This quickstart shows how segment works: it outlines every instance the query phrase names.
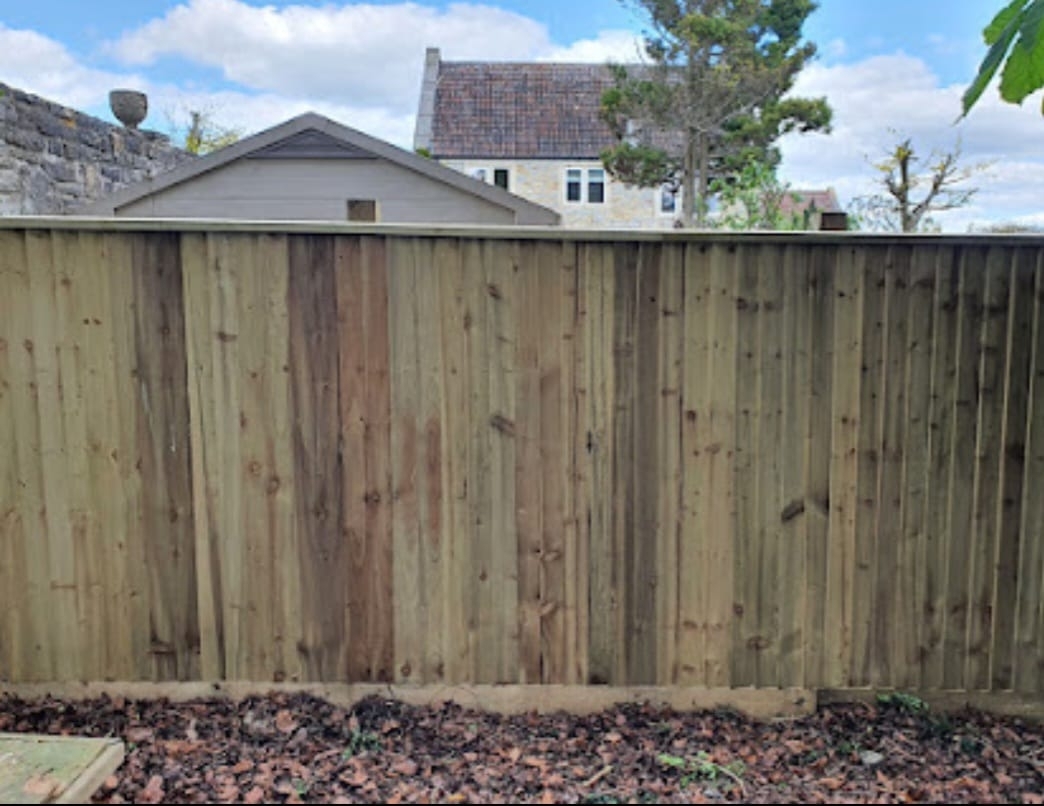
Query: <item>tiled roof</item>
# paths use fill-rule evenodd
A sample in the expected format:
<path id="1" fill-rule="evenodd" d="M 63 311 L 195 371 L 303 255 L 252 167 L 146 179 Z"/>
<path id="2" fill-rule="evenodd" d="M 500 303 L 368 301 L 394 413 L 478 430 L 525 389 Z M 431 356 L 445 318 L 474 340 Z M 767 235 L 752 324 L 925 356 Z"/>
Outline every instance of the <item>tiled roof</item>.
<path id="1" fill-rule="evenodd" d="M 613 134 L 599 116 L 601 94 L 614 83 L 608 68 L 600 64 L 441 62 L 437 78 L 430 150 L 435 158 L 556 158 L 597 159 L 601 151 L 614 143 Z"/>
<path id="2" fill-rule="evenodd" d="M 828 188 L 824 190 L 814 190 L 792 189 L 783 198 L 780 207 L 781 211 L 785 216 L 804 212 L 812 209 L 822 212 L 841 212 L 839 201 L 833 188 Z M 798 201 L 793 199 L 792 194 L 799 196 Z"/>

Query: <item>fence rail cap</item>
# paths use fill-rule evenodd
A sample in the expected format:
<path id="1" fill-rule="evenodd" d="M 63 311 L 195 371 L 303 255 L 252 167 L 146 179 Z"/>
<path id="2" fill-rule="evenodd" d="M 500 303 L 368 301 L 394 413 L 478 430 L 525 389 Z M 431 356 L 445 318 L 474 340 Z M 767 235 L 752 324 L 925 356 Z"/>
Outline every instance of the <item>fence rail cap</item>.
<path id="1" fill-rule="evenodd" d="M 323 234 L 336 235 L 368 235 L 390 237 L 468 238 L 592 242 L 647 242 L 836 244 L 841 245 L 874 244 L 906 244 L 963 245 L 979 243 L 985 245 L 1044 245 L 1044 235 L 1029 233 L 997 234 L 985 233 L 937 234 L 912 234 L 823 231 L 765 231 L 594 229 L 569 229 L 557 227 L 482 225 L 388 224 L 360 224 L 335 221 L 247 220 L 171 218 L 128 218 L 73 216 L 0 216 L 0 230 L 45 230 L 118 232 Z"/>

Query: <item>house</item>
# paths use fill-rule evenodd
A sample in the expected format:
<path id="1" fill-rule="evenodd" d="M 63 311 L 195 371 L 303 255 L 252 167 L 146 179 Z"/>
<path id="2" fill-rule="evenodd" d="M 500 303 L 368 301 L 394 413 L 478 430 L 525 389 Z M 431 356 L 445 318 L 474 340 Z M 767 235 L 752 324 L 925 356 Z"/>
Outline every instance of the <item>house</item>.
<path id="1" fill-rule="evenodd" d="M 792 189 L 783 197 L 780 206 L 780 212 L 786 220 L 798 220 L 805 229 L 818 229 L 823 227 L 821 220 L 824 214 L 842 214 L 842 209 L 835 191 L 831 186 L 825 189 L 814 190 Z"/>
<path id="2" fill-rule="evenodd" d="M 615 142 L 612 132 L 600 116 L 601 95 L 614 81 L 606 64 L 477 62 L 443 62 L 438 48 L 428 48 L 415 132 L 415 148 L 449 167 L 557 211 L 565 227 L 650 228 L 673 228 L 677 198 L 656 189 L 630 188 L 610 178 L 600 161 L 600 153 Z"/>
<path id="3" fill-rule="evenodd" d="M 428 48 L 415 131 L 415 149 L 450 167 L 557 211 L 565 227 L 670 229 L 681 212 L 680 194 L 669 188 L 633 188 L 616 181 L 605 171 L 599 155 L 617 141 L 600 114 L 601 95 L 615 84 L 609 69 L 605 64 L 483 62 L 442 62 L 439 48 Z M 808 228 L 816 228 L 819 218 L 811 213 L 841 210 L 832 189 L 792 191 L 806 202 L 785 201 L 785 212 L 806 215 Z"/>
<path id="4" fill-rule="evenodd" d="M 77 212 L 87 215 L 145 217 L 180 217 L 264 220 L 311 220 L 398 223 L 429 223 L 507 225 L 556 225 L 559 217 L 554 211 L 517 196 L 501 188 L 471 179 L 432 160 L 407 151 L 314 113 L 306 113 L 86 206 Z"/>

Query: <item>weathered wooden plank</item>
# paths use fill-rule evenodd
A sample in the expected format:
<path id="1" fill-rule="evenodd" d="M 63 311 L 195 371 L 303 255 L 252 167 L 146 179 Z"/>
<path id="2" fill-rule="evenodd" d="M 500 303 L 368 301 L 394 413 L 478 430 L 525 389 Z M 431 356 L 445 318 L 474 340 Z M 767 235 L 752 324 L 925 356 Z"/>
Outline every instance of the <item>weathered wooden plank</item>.
<path id="1" fill-rule="evenodd" d="M 537 393 L 539 418 L 538 436 L 541 515 L 540 590 L 541 683 L 560 683 L 564 681 L 566 630 L 565 607 L 565 499 L 563 494 L 566 481 L 566 419 L 562 342 L 566 329 L 561 247 L 555 243 L 538 246 L 539 275 L 536 282 L 537 303 L 545 323 L 538 335 Z"/>
<path id="2" fill-rule="evenodd" d="M 906 308 L 906 360 L 904 384 L 905 396 L 902 478 L 900 493 L 902 498 L 901 541 L 897 555 L 896 622 L 901 628 L 892 630 L 895 666 L 894 685 L 906 689 L 920 688 L 927 616 L 924 608 L 927 544 L 925 528 L 928 509 L 926 496 L 930 438 L 930 421 L 934 303 L 937 249 L 914 250 L 911 257 L 909 277 L 904 294 L 895 301 Z"/>
<path id="3" fill-rule="evenodd" d="M 369 556 L 374 558 L 370 567 L 372 593 L 367 610 L 368 645 L 374 647 L 367 666 L 372 680 L 386 682 L 393 680 L 394 654 L 394 591 L 391 522 L 391 493 L 390 444 L 391 410 L 387 244 L 385 239 L 363 236 L 360 242 L 360 256 L 364 271 L 364 321 L 366 373 L 364 451 L 367 487 L 369 494 L 366 509 L 366 538 Z M 439 505 L 440 491 L 437 484 L 441 449 L 431 425 L 434 415 L 425 411 L 425 482 L 428 520 L 423 523 L 429 540 L 439 525 L 431 522 L 431 507 Z M 437 363 L 430 354 L 438 340 L 433 338 L 427 348 L 425 369 L 437 379 Z M 431 397 L 428 385 L 422 386 L 422 401 L 426 404 Z M 436 394 L 433 409 L 440 403 Z"/>
<path id="4" fill-rule="evenodd" d="M 637 303 L 640 275 L 638 243 L 624 243 L 615 248 L 612 343 L 613 349 L 613 391 L 612 404 L 614 412 L 612 436 L 612 525 L 613 553 L 620 560 L 616 569 L 617 605 L 621 610 L 622 633 L 619 637 L 623 643 L 610 684 L 629 682 L 628 675 L 638 648 L 634 643 L 635 569 L 639 559 L 636 547 L 636 491 L 634 458 L 636 414 L 635 410 L 637 357 L 636 352 Z"/>
<path id="5" fill-rule="evenodd" d="M 471 527 L 472 565 L 470 579 L 476 647 L 472 657 L 472 679 L 485 683 L 504 682 L 497 680 L 496 660 L 501 653 L 500 647 L 503 633 L 498 620 L 497 587 L 492 572 L 496 550 L 496 538 L 492 529 L 491 447 L 490 368 L 489 327 L 486 303 L 488 292 L 485 286 L 485 257 L 483 243 L 475 238 L 460 241 L 464 273 L 464 300 L 466 308 L 463 324 L 469 375 L 469 413 L 467 445 L 468 515 Z"/>
<path id="6" fill-rule="evenodd" d="M 835 275 L 839 251 L 832 246 L 812 249 L 808 288 L 811 312 L 808 323 L 811 358 L 808 423 L 806 431 L 807 449 L 807 473 L 805 507 L 807 524 L 806 565 L 807 589 L 804 628 L 805 672 L 807 685 L 821 685 L 828 679 L 826 662 L 829 651 L 825 638 L 827 592 L 830 587 L 828 579 L 828 558 L 831 554 L 829 529 L 831 501 L 832 435 L 832 386 L 835 342 L 834 325 Z"/>
<path id="7" fill-rule="evenodd" d="M 518 606 L 518 538 L 516 500 L 516 428 L 515 376 L 516 346 L 520 328 L 532 329 L 532 321 L 518 322 L 518 246 L 511 242 L 489 242 L 484 247 L 484 278 L 474 280 L 482 286 L 488 327 L 489 373 L 489 416 L 485 426 L 489 435 L 492 557 L 490 571 L 495 595 L 492 603 L 499 634 L 499 651 L 494 659 L 495 682 L 514 683 L 518 681 L 519 651 Z"/>
<path id="8" fill-rule="evenodd" d="M 782 465 L 784 372 L 784 282 L 783 247 L 761 251 L 758 257 L 759 284 L 758 347 L 758 439 L 755 457 L 757 500 L 756 520 L 758 555 L 755 565 L 757 582 L 755 632 L 751 639 L 756 668 L 755 683 L 760 686 L 779 684 L 781 597 L 791 594 L 780 586 L 783 512 L 787 504 L 782 499 L 782 474 L 788 471 L 800 476 L 800 467 L 789 468 Z"/>
<path id="9" fill-rule="evenodd" d="M 592 349 L 599 349 L 600 345 L 592 345 L 590 333 L 597 311 L 592 310 L 590 269 L 591 253 L 586 244 L 573 244 L 575 296 L 573 331 L 573 364 L 572 499 L 572 514 L 575 531 L 575 577 L 573 581 L 576 609 L 573 664 L 569 682 L 581 685 L 588 683 L 590 672 L 591 591 L 591 480 L 592 458 L 589 442 L 591 435 L 591 375 Z"/>
<path id="10" fill-rule="evenodd" d="M 292 391 L 288 298 L 290 267 L 287 236 L 263 235 L 257 238 L 238 237 L 227 242 L 225 258 L 235 270 L 237 285 L 238 327 L 215 337 L 237 345 L 232 371 L 240 376 L 239 406 L 224 405 L 215 412 L 223 427 L 235 434 L 240 464 L 234 476 L 213 480 L 221 486 L 221 495 L 237 486 L 228 479 L 239 479 L 242 532 L 227 534 L 244 572 L 239 578 L 240 606 L 235 614 L 240 624 L 240 644 L 233 648 L 238 669 L 232 676 L 248 679 L 301 679 L 301 660 L 297 647 L 300 636 L 300 558 L 293 446 L 289 428 Z"/>
<path id="11" fill-rule="evenodd" d="M 737 310 L 735 434 L 735 462 L 736 518 L 735 525 L 733 650 L 731 684 L 739 686 L 756 685 L 758 677 L 758 652 L 762 650 L 758 610 L 759 596 L 759 564 L 763 534 L 757 529 L 760 512 L 758 493 L 758 471 L 761 418 L 759 395 L 762 369 L 759 324 L 761 302 L 760 273 L 757 252 L 745 246 L 736 246 L 738 257 L 736 299 Z"/>
<path id="12" fill-rule="evenodd" d="M 906 436 L 906 382 L 909 278 L 911 269 L 911 255 L 908 246 L 890 246 L 885 261 L 885 306 L 884 357 L 880 404 L 881 418 L 876 524 L 875 580 L 872 595 L 872 631 L 870 637 L 870 681 L 879 686 L 895 685 L 895 675 L 902 669 L 896 658 L 898 633 L 915 633 L 915 624 L 900 622 L 897 606 L 901 587 L 907 580 L 911 568 L 900 566 L 900 548 L 903 541 L 903 475 Z"/>
<path id="13" fill-rule="evenodd" d="M 940 688 L 943 681 L 943 635 L 947 600 L 949 535 L 948 528 L 949 477 L 951 470 L 953 442 L 952 431 L 957 372 L 957 340 L 959 319 L 960 277 L 960 254 L 956 249 L 943 247 L 938 252 L 935 269 L 936 282 L 932 305 L 932 351 L 930 381 L 930 402 L 927 416 L 929 436 L 925 496 L 924 557 L 923 592 L 920 605 L 924 621 L 922 639 L 921 684 L 924 689 Z"/>
<path id="14" fill-rule="evenodd" d="M 736 432 L 736 375 L 738 254 L 716 245 L 703 271 L 709 273 L 705 331 L 706 355 L 705 374 L 694 379 L 706 392 L 700 419 L 703 468 L 702 486 L 704 558 L 702 564 L 686 571 L 700 587 L 700 620 L 704 627 L 702 683 L 709 686 L 724 686 L 730 683 L 733 648 L 731 627 L 734 617 L 734 554 L 737 537 L 735 484 Z"/>
<path id="15" fill-rule="evenodd" d="M 38 400 L 38 384 L 36 378 L 30 253 L 29 242 L 47 236 L 36 233 L 3 233 L 1 260 L 4 308 L 3 326 L 7 372 L 4 414 L 10 425 L 11 448 L 4 454 L 10 464 L 9 498 L 5 495 L 1 522 L 4 527 L 7 581 L 11 586 L 9 594 L 15 607 L 6 613 L 10 641 L 5 653 L 13 678 L 28 681 L 53 679 L 54 664 L 47 620 L 47 578 L 40 570 L 42 549 L 46 546 L 46 521 L 43 511 L 43 487 Z M 36 244 L 31 251 L 38 251 L 42 245 Z"/>
<path id="16" fill-rule="evenodd" d="M 977 376 L 978 406 L 975 451 L 975 481 L 970 564 L 968 628 L 965 687 L 972 689 L 986 689 L 990 682 L 993 610 L 997 560 L 998 524 L 1003 446 L 1004 393 L 1011 277 L 1013 256 L 1011 249 L 994 247 L 989 250 L 986 260 L 986 282 Z"/>
<path id="17" fill-rule="evenodd" d="M 452 241 L 439 240 L 434 242 L 416 242 L 424 261 L 419 262 L 414 282 L 417 305 L 417 376 L 418 414 L 417 433 L 419 545 L 421 585 L 426 597 L 425 621 L 421 624 L 427 644 L 422 679 L 429 681 L 444 680 L 447 674 L 447 654 L 453 648 L 447 620 L 449 597 L 467 595 L 463 591 L 454 593 L 464 586 L 453 576 L 454 570 L 450 564 L 453 536 L 449 531 L 446 480 L 448 476 L 445 398 L 441 311 L 442 301 L 440 273 L 460 263 Z M 391 535 L 382 537 L 378 533 L 376 546 L 391 546 Z M 394 607 L 393 591 L 387 590 L 387 606 Z M 370 339 L 374 339 L 376 328 L 369 328 Z M 467 630 L 457 635 L 467 638 Z M 387 560 L 394 563 L 394 557 L 386 556 Z"/>
<path id="18" fill-rule="evenodd" d="M 0 301 L 0 372 L 0 453 L 5 459 L 0 465 L 0 533 L 5 537 L 0 543 L 0 679 L 15 680 L 22 671 L 19 662 L 21 635 L 20 623 L 25 617 L 19 605 L 24 577 L 20 554 L 24 545 L 24 536 L 21 532 L 21 515 L 18 504 L 19 492 L 15 422 L 15 398 L 24 394 L 15 381 L 13 353 L 18 342 L 17 335 L 12 329 L 14 303 L 16 299 L 15 262 L 24 259 L 24 248 L 21 232 L 0 231 Z"/>
<path id="19" fill-rule="evenodd" d="M 589 596 L 590 608 L 587 683 L 604 684 L 619 679 L 616 674 L 622 639 L 622 614 L 617 574 L 620 559 L 615 549 L 613 526 L 613 437 L 615 420 L 613 358 L 614 309 L 613 304 L 615 293 L 614 250 L 605 244 L 585 244 L 581 270 L 587 303 L 588 325 L 585 334 L 587 362 L 587 433 L 585 437 L 588 481 L 586 487 L 590 504 L 588 512 L 589 532 Z"/>
<path id="20" fill-rule="evenodd" d="M 878 659 L 874 643 L 875 627 L 875 592 L 880 575 L 878 565 L 878 528 L 880 516 L 880 488 L 882 473 L 883 414 L 888 382 L 887 361 L 888 319 L 886 265 L 890 257 L 886 247 L 865 253 L 865 272 L 864 276 L 861 381 L 858 413 L 859 423 L 858 461 L 856 482 L 858 510 L 856 515 L 853 563 L 852 612 L 850 626 L 852 637 L 852 660 L 849 672 L 849 684 L 854 686 L 869 685 Z"/>
<path id="21" fill-rule="evenodd" d="M 682 489 L 680 530 L 677 547 L 677 611 L 675 667 L 672 681 L 682 685 L 706 684 L 709 659 L 707 617 L 709 596 L 722 588 L 705 584 L 711 575 L 708 560 L 711 537 L 708 509 L 713 502 L 709 497 L 709 447 L 711 443 L 711 393 L 720 385 L 707 383 L 710 374 L 716 294 L 715 279 L 711 266 L 730 264 L 723 246 L 686 245 L 684 249 L 683 324 L 683 354 L 681 448 Z M 735 309 L 734 295 L 720 303 Z M 729 532 L 719 537 L 724 544 L 732 540 Z M 735 436 L 728 434 L 725 444 L 731 444 Z M 722 657 L 719 652 L 714 659 L 720 663 Z M 730 615 L 732 605 L 730 593 L 728 606 Z M 727 678 L 730 670 L 726 664 L 725 673 Z"/>
<path id="22" fill-rule="evenodd" d="M 394 607 L 394 679 L 398 682 L 420 683 L 427 679 L 426 663 L 432 643 L 438 643 L 439 637 L 429 632 L 430 609 L 438 605 L 429 600 L 429 581 L 433 570 L 424 561 L 419 518 L 422 474 L 420 458 L 419 369 L 418 327 L 420 306 L 417 283 L 418 271 L 431 270 L 430 243 L 411 239 L 392 241 L 389 247 L 388 289 L 389 293 L 389 359 L 391 368 L 391 406 L 394 413 L 390 430 L 392 490 L 392 536 Z"/>
<path id="23" fill-rule="evenodd" d="M 371 679 L 354 675 L 348 664 L 348 607 L 346 582 L 349 562 L 367 558 L 349 553 L 344 535 L 346 495 L 340 444 L 341 422 L 340 354 L 348 345 L 340 329 L 338 259 L 346 247 L 332 238 L 293 237 L 288 245 L 289 364 L 292 376 L 291 407 L 294 494 L 297 504 L 295 515 L 299 552 L 296 563 L 299 570 L 302 620 L 294 649 L 299 655 L 304 680 Z M 346 381 L 354 386 L 356 379 L 350 366 L 346 368 Z M 365 645 L 353 631 L 352 647 L 359 650 Z M 351 455 L 348 462 L 358 462 L 360 457 Z"/>
<path id="24" fill-rule="evenodd" d="M 945 617 L 943 633 L 943 688 L 962 688 L 965 684 L 965 666 L 970 598 L 969 584 L 970 558 L 974 545 L 972 522 L 975 484 L 978 393 L 976 387 L 980 359 L 979 348 L 983 319 L 983 298 L 986 270 L 984 248 L 964 250 L 961 257 L 961 283 L 958 298 L 958 309 L 956 373 L 951 420 L 951 446 L 947 525 L 948 553 Z"/>
<path id="25" fill-rule="evenodd" d="M 676 681 L 676 649 L 679 570 L 677 561 L 681 511 L 682 468 L 681 464 L 682 432 L 683 315 L 685 270 L 683 245 L 662 246 L 660 283 L 657 293 L 659 329 L 657 388 L 659 392 L 656 416 L 658 426 L 656 436 L 661 478 L 657 504 L 658 531 L 655 551 L 657 572 L 655 592 L 656 658 L 656 682 L 664 686 Z"/>
<path id="26" fill-rule="evenodd" d="M 438 272 L 440 283 L 441 322 L 445 399 L 443 414 L 444 434 L 443 518 L 449 527 L 443 552 L 445 558 L 443 582 L 447 605 L 444 629 L 444 654 L 448 680 L 473 679 L 473 656 L 478 652 L 472 581 L 475 576 L 473 554 L 474 531 L 470 515 L 470 500 L 476 493 L 469 474 L 469 429 L 473 413 L 469 387 L 476 382 L 472 377 L 468 357 L 468 329 L 472 327 L 467 282 L 460 250 L 447 243 L 445 256 L 432 268 Z"/>
<path id="27" fill-rule="evenodd" d="M 1026 536 L 1021 532 L 1022 496 L 1027 439 L 1028 398 L 1031 380 L 1035 269 L 1039 250 L 1019 249 L 1014 253 L 1007 316 L 1003 435 L 1000 442 L 1001 457 L 995 574 L 991 632 L 992 641 L 990 689 L 1009 690 L 1014 686 L 1014 656 L 1018 593 L 1026 570 L 1019 562 L 1020 553 Z"/>
<path id="28" fill-rule="evenodd" d="M 175 234 L 158 233 L 150 236 L 136 235 L 130 238 L 133 262 L 135 350 L 132 374 L 139 384 L 135 421 L 141 488 L 143 520 L 140 538 L 143 544 L 150 616 L 150 650 L 153 680 L 190 680 L 199 678 L 199 632 L 197 608 L 197 583 L 192 500 L 185 328 L 180 247 L 180 238 Z"/>
<path id="29" fill-rule="evenodd" d="M 638 248 L 633 344 L 633 443 L 629 447 L 633 454 L 631 489 L 634 499 L 630 517 L 632 548 L 628 567 L 627 628 L 629 643 L 626 681 L 630 684 L 651 684 L 657 681 L 657 665 L 658 635 L 656 597 L 658 570 L 657 547 L 661 525 L 659 521 L 659 497 L 662 484 L 659 446 L 661 388 L 659 382 L 659 364 L 662 359 L 659 329 L 662 303 L 659 298 L 661 252 L 658 245 L 641 244 Z"/>
<path id="30" fill-rule="evenodd" d="M 1038 694 L 1044 690 L 1044 676 L 1038 660 L 1044 634 L 1044 598 L 1041 581 L 1044 576 L 1044 497 L 1039 492 L 1044 482 L 1044 250 L 1038 250 L 1035 280 L 1030 368 L 1027 407 L 1028 412 L 1022 500 L 1021 531 L 1023 538 L 1019 562 L 1022 573 L 1019 581 L 1015 647 L 1016 656 L 1014 686 L 1017 691 Z"/>
<path id="31" fill-rule="evenodd" d="M 564 642 L 558 679 L 564 684 L 575 684 L 586 680 L 587 590 L 585 582 L 587 567 L 586 533 L 579 528 L 576 481 L 578 476 L 577 441 L 575 437 L 578 428 L 577 389 L 579 383 L 578 360 L 582 348 L 582 334 L 578 311 L 579 268 L 576 244 L 562 242 L 558 275 L 562 309 L 562 327 L 559 345 L 562 371 L 561 390 L 558 403 L 561 421 L 561 452 L 563 464 L 558 475 L 562 498 L 561 507 L 563 551 L 563 620 Z"/>
<path id="32" fill-rule="evenodd" d="M 540 309 L 541 254 L 536 244 L 520 244 L 520 275 L 517 285 L 519 298 L 516 358 L 516 388 L 517 414 L 515 420 L 516 442 L 515 502 L 517 513 L 517 596 L 519 640 L 519 683 L 539 683 L 542 677 L 541 616 L 542 601 L 541 558 L 543 550 L 543 518 L 540 425 L 540 345 L 538 329 L 525 325 L 546 316 Z"/>
<path id="33" fill-rule="evenodd" d="M 811 252 L 804 246 L 788 246 L 784 252 L 781 269 L 783 326 L 780 347 L 784 364 L 782 381 L 779 462 L 779 511 L 773 515 L 780 525 L 778 602 L 779 620 L 779 671 L 773 682 L 777 685 L 803 685 L 805 678 L 805 630 L 806 610 L 813 606 L 807 595 L 808 587 L 807 563 L 808 557 L 809 426 L 812 352 L 810 321 L 819 313 L 812 308 L 809 287 L 811 272 Z"/>
<path id="34" fill-rule="evenodd" d="M 855 559 L 856 526 L 860 513 L 858 490 L 861 417 L 873 415 L 860 410 L 863 358 L 864 277 L 867 259 L 865 251 L 849 246 L 839 247 L 834 279 L 832 391 L 829 538 L 823 645 L 824 649 L 822 685 L 837 686 L 850 684 L 853 653 L 853 578 Z"/>

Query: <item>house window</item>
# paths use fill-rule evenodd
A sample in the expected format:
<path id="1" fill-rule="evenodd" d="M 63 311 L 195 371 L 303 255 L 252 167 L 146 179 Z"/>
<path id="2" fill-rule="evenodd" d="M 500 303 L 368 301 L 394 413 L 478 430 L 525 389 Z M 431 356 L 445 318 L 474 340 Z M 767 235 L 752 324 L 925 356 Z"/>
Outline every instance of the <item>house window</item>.
<path id="1" fill-rule="evenodd" d="M 601 204 L 605 202 L 605 170 L 600 168 L 586 168 L 586 184 L 585 180 L 585 169 L 571 168 L 566 170 L 566 202 L 577 203 Z"/>
<path id="2" fill-rule="evenodd" d="M 347 203 L 347 220 L 357 222 L 377 222 L 377 204 L 375 200 L 369 199 L 349 199 Z"/>
<path id="3" fill-rule="evenodd" d="M 580 202 L 582 190 L 582 171 L 579 169 L 568 169 L 566 172 L 566 200 L 569 202 Z"/>
<path id="4" fill-rule="evenodd" d="M 508 169 L 498 168 L 493 171 L 493 184 L 503 189 L 508 191 L 509 179 L 509 174 Z"/>
<path id="5" fill-rule="evenodd" d="M 672 215 L 675 213 L 677 204 L 676 190 L 669 184 L 665 184 L 660 187 L 658 209 L 661 214 L 668 215 Z"/>
<path id="6" fill-rule="evenodd" d="M 588 181 L 588 203 L 604 203 L 605 195 L 605 173 L 603 169 L 588 169 L 587 173 Z"/>

